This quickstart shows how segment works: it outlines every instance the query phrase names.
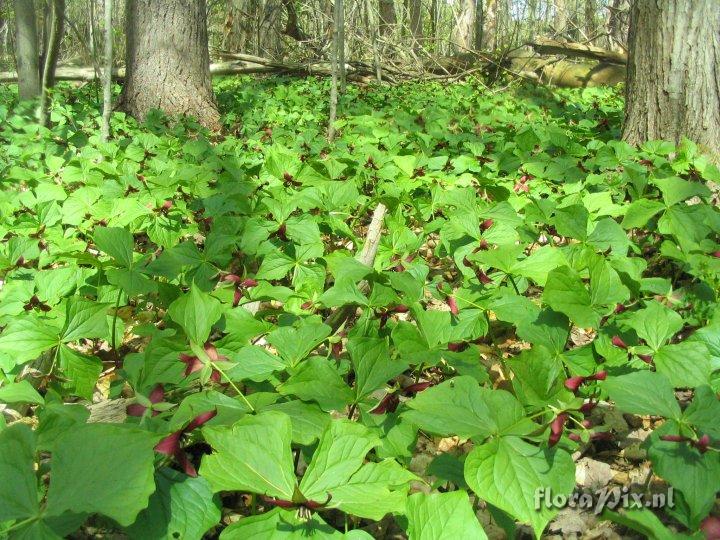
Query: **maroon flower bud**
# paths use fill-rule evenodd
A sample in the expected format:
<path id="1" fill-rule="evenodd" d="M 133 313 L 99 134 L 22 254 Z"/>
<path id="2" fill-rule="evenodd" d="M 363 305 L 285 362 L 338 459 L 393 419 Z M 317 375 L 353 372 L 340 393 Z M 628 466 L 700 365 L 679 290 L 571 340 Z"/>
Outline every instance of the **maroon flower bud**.
<path id="1" fill-rule="evenodd" d="M 396 306 L 390 310 L 396 313 L 405 313 L 409 311 L 409 308 L 406 306 L 401 304 Z"/>
<path id="2" fill-rule="evenodd" d="M 574 376 L 566 379 L 564 385 L 566 388 L 574 393 L 578 390 L 581 384 L 585 381 L 585 377 L 581 376 Z"/>
<path id="3" fill-rule="evenodd" d="M 712 256 L 716 258 L 720 258 L 720 250 L 718 251 L 716 251 L 712 253 Z"/>
<path id="4" fill-rule="evenodd" d="M 619 314 L 627 310 L 626 306 L 622 304 L 618 303 L 615 308 L 614 312 L 617 314 Z"/>
<path id="5" fill-rule="evenodd" d="M 678 443 L 687 441 L 687 438 L 679 435 L 661 435 L 660 440 L 668 442 L 674 442 Z"/>
<path id="6" fill-rule="evenodd" d="M 336 341 L 338 342 L 333 343 L 331 349 L 332 355 L 333 353 L 334 358 L 339 358 L 343 350 L 343 346 L 341 341 Z"/>
<path id="7" fill-rule="evenodd" d="M 463 342 L 454 342 L 452 343 L 448 343 L 448 350 L 452 352 L 459 352 L 463 350 L 467 347 L 467 344 Z"/>
<path id="8" fill-rule="evenodd" d="M 472 267 L 472 263 L 466 258 L 468 257 L 464 257 L 463 261 L 463 265 L 466 267 Z"/>
<path id="9" fill-rule="evenodd" d="M 227 274 L 221 279 L 224 281 L 233 283 L 238 284 L 241 280 L 241 279 L 238 275 L 232 274 Z"/>
<path id="10" fill-rule="evenodd" d="M 576 433 L 570 433 L 569 435 L 568 433 L 568 438 L 574 442 L 578 442 L 577 443 L 581 442 L 581 436 Z"/>
<path id="11" fill-rule="evenodd" d="M 588 419 L 586 419 L 582 421 L 581 425 L 586 429 L 588 429 L 592 427 L 593 425 L 592 421 Z"/>
<path id="12" fill-rule="evenodd" d="M 403 389 L 403 394 L 408 397 L 423 391 L 434 384 L 430 381 L 423 381 L 425 382 L 420 382 L 412 384 L 404 388 Z"/>
<path id="13" fill-rule="evenodd" d="M 167 455 L 174 455 L 176 451 L 180 449 L 179 442 L 183 432 L 180 430 L 175 432 L 174 432 L 162 439 L 154 448 L 156 452 Z"/>
<path id="14" fill-rule="evenodd" d="M 381 415 L 390 412 L 390 413 L 395 412 L 399 404 L 399 396 L 394 392 L 392 393 L 388 393 L 379 403 L 376 407 L 369 411 L 372 414 Z"/>
<path id="15" fill-rule="evenodd" d="M 287 171 L 283 173 L 283 179 L 287 182 L 292 182 L 294 179 L 294 177 Z"/>
<path id="16" fill-rule="evenodd" d="M 550 447 L 555 446 L 559 441 L 563 433 L 565 424 L 567 420 L 567 413 L 561 413 L 552 421 L 550 425 L 550 429 L 551 433 L 548 442 Z"/>
<path id="17" fill-rule="evenodd" d="M 704 533 L 706 540 L 720 540 L 720 518 L 713 516 L 709 516 L 703 520 L 700 526 L 700 530 Z"/>
<path id="18" fill-rule="evenodd" d="M 282 223 L 276 232 L 277 237 L 281 239 L 280 240 L 284 241 L 288 241 L 288 239 L 286 233 L 286 224 Z"/>
<path id="19" fill-rule="evenodd" d="M 587 380 L 602 381 L 606 380 L 607 376 L 607 372 L 603 370 L 598 372 L 588 377 L 587 376 Z"/>
<path id="20" fill-rule="evenodd" d="M 218 410 L 214 409 L 207 412 L 200 414 L 191 420 L 188 424 L 183 430 L 184 433 L 190 432 L 206 423 L 217 415 L 217 411 Z"/>
<path id="21" fill-rule="evenodd" d="M 246 278 L 240 283 L 240 287 L 247 288 L 251 288 L 257 286 L 258 284 L 257 280 L 250 278 Z"/>
<path id="22" fill-rule="evenodd" d="M 487 250 L 489 246 L 487 240 L 483 238 L 484 239 L 480 239 L 479 246 L 474 249 L 472 253 L 478 253 L 476 252 Z"/>
<path id="23" fill-rule="evenodd" d="M 294 508 L 297 505 L 291 501 L 284 500 L 272 498 L 267 497 L 263 496 L 262 499 L 264 503 L 286 509 Z"/>
<path id="24" fill-rule="evenodd" d="M 645 354 L 638 354 L 637 356 L 643 361 L 648 364 L 652 365 L 653 363 L 653 361 L 652 356 Z"/>
<path id="25" fill-rule="evenodd" d="M 590 401 L 585 403 L 581 406 L 579 410 L 584 414 L 588 414 L 597 406 L 597 402 Z"/>
<path id="26" fill-rule="evenodd" d="M 457 303 L 454 297 L 452 296 L 448 296 L 446 300 L 446 302 L 450 309 L 450 312 L 454 315 L 458 315 L 459 313 L 459 309 L 457 305 Z"/>
<path id="27" fill-rule="evenodd" d="M 612 339 L 612 344 L 617 347 L 624 349 L 627 349 L 627 346 L 622 339 L 618 336 L 613 336 Z"/>
<path id="28" fill-rule="evenodd" d="M 600 432 L 596 432 L 591 435 L 590 439 L 594 441 L 609 441 L 614 439 L 614 435 L 610 432 L 606 431 L 602 431 Z"/>
<path id="29" fill-rule="evenodd" d="M 493 219 L 486 219 L 480 224 L 480 228 L 483 232 L 487 230 L 492 226 L 494 222 Z"/>
<path id="30" fill-rule="evenodd" d="M 480 269 L 476 269 L 475 274 L 477 278 L 481 283 L 485 285 L 489 284 L 493 282 L 491 278 L 481 270 Z"/>
<path id="31" fill-rule="evenodd" d="M 709 438 L 708 434 L 703 434 L 698 440 L 693 443 L 693 446 L 699 450 L 699 452 L 704 454 L 707 450 L 709 446 L 710 442 L 710 438 Z"/>
<path id="32" fill-rule="evenodd" d="M 165 200 L 162 205 L 161 208 L 161 209 L 166 211 L 172 208 L 173 204 L 173 201 L 171 200 Z"/>

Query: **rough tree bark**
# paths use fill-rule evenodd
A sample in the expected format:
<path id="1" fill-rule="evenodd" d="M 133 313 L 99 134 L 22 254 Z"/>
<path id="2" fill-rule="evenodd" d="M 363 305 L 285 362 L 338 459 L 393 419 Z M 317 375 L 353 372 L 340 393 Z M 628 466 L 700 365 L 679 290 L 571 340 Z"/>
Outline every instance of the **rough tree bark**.
<path id="1" fill-rule="evenodd" d="M 113 19 L 112 14 L 113 4 L 113 0 L 104 0 L 104 15 L 105 31 L 104 54 L 103 87 L 103 107 L 101 127 L 101 137 L 103 141 L 108 141 L 110 134 L 110 121 L 112 109 L 112 78 L 113 56 L 112 23 Z"/>
<path id="2" fill-rule="evenodd" d="M 166 0 L 162 2 L 151 0 L 126 0 L 126 62 L 127 70 L 120 107 L 136 118 L 143 119 L 151 109 L 160 109 L 167 113 L 194 116 L 202 125 L 215 130 L 221 124 L 211 85 L 205 0 Z"/>
<path id="3" fill-rule="evenodd" d="M 568 16 L 567 8 L 565 0 L 555 0 L 554 7 L 553 29 L 556 35 L 563 36 L 567 26 L 568 22 Z"/>
<path id="4" fill-rule="evenodd" d="M 380 23 L 379 25 L 380 35 L 387 36 L 392 34 L 397 23 L 397 17 L 393 0 L 379 0 L 379 19 Z"/>
<path id="5" fill-rule="evenodd" d="M 47 125 L 48 121 L 48 89 L 54 86 L 55 82 L 55 71 L 60 49 L 64 27 L 65 0 L 52 0 L 47 8 L 49 8 L 45 18 L 45 42 L 43 56 L 41 63 L 42 67 L 41 82 L 41 97 L 38 109 L 38 117 L 40 124 Z"/>
<path id="6" fill-rule="evenodd" d="M 627 35 L 629 4 L 628 0 L 612 0 L 611 5 L 608 6 L 609 14 L 608 19 L 607 30 L 611 49 L 617 51 L 627 51 Z"/>
<path id="7" fill-rule="evenodd" d="M 26 0 L 14 0 L 16 31 L 16 64 L 18 75 L 19 98 L 23 100 L 36 98 L 40 93 L 40 77 L 36 17 L 33 3 Z"/>
<path id="8" fill-rule="evenodd" d="M 473 49 L 473 34 L 475 15 L 475 0 L 461 0 L 460 5 L 460 11 L 455 16 L 455 25 L 452 31 L 451 40 L 457 53 L 466 52 Z"/>
<path id="9" fill-rule="evenodd" d="M 422 11 L 421 0 L 409 0 L 409 23 L 413 49 L 418 50 L 421 45 L 423 37 L 422 16 Z"/>
<path id="10" fill-rule="evenodd" d="M 628 75 L 623 139 L 632 144 L 639 144 L 648 140 L 663 139 L 679 142 L 684 136 L 700 144 L 709 152 L 720 155 L 720 30 L 720 12 L 716 0 L 635 0 L 631 9 L 630 22 Z"/>
<path id="11" fill-rule="evenodd" d="M 482 50 L 495 51 L 498 47 L 497 37 L 498 17 L 498 0 L 484 0 L 483 13 L 482 46 Z"/>

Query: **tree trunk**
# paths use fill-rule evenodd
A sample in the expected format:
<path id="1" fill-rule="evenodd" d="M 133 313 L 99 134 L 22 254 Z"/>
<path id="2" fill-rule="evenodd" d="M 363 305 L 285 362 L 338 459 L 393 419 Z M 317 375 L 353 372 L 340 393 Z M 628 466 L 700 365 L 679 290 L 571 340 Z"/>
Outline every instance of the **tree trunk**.
<path id="1" fill-rule="evenodd" d="M 584 23 L 584 29 L 586 36 L 588 40 L 592 40 L 595 36 L 596 32 L 595 15 L 596 9 L 595 0 L 584 0 L 585 4 Z"/>
<path id="2" fill-rule="evenodd" d="M 40 76 L 37 33 L 36 18 L 33 2 L 25 0 L 15 0 L 14 5 L 16 21 L 16 64 L 18 75 L 19 98 L 23 100 L 32 99 L 40 95 Z"/>
<path id="3" fill-rule="evenodd" d="M 384 36 L 392 35 L 392 34 L 397 23 L 397 17 L 393 0 L 379 0 L 379 14 L 380 24 L 379 26 L 380 34 Z"/>
<path id="4" fill-rule="evenodd" d="M 626 106 L 623 139 L 632 144 L 639 144 L 649 140 L 664 139 L 677 143 L 684 137 L 694 140 L 716 156 L 720 155 L 720 31 L 720 11 L 715 0 L 635 0 L 631 9 L 629 44 L 628 78 L 626 92 Z"/>
<path id="5" fill-rule="evenodd" d="M 101 137 L 103 141 L 108 141 L 110 134 L 110 121 L 112 109 L 112 83 L 113 51 L 113 42 L 112 38 L 113 34 L 112 21 L 113 21 L 112 12 L 113 0 L 105 0 L 104 11 L 105 32 L 104 55 L 103 88 L 103 108 L 101 128 Z"/>
<path id="6" fill-rule="evenodd" d="M 120 100 L 122 109 L 142 121 L 151 109 L 160 109 L 167 113 L 193 116 L 203 125 L 214 130 L 221 124 L 211 85 L 205 0 L 166 0 L 162 2 L 151 0 L 126 0 L 126 73 L 124 89 Z"/>
<path id="7" fill-rule="evenodd" d="M 567 26 L 568 22 L 566 0 L 555 0 L 554 11 L 555 9 L 554 16 L 553 27 L 555 34 L 559 36 L 563 36 Z"/>
<path id="8" fill-rule="evenodd" d="M 475 16 L 475 0 L 461 0 L 460 7 L 460 12 L 455 15 L 455 26 L 452 32 L 452 42 L 456 51 L 460 53 L 472 50 L 473 44 L 473 32 Z"/>
<path id="9" fill-rule="evenodd" d="M 423 36 L 422 19 L 422 11 L 421 0 L 409 0 L 409 24 L 413 48 L 417 50 L 421 45 Z"/>
<path id="10" fill-rule="evenodd" d="M 498 11 L 498 0 L 484 0 L 483 21 L 483 29 L 482 33 L 483 39 L 482 46 L 482 50 L 493 51 L 498 48 L 497 35 Z"/>
<path id="11" fill-rule="evenodd" d="M 608 6 L 609 11 L 607 32 L 608 32 L 611 49 L 617 51 L 627 51 L 627 33 L 629 5 L 627 0 L 612 0 L 612 4 Z"/>
<path id="12" fill-rule="evenodd" d="M 49 12 L 45 18 L 45 34 L 44 38 L 45 46 L 42 63 L 41 93 L 41 97 L 38 109 L 38 119 L 41 125 L 48 125 L 48 94 L 47 90 L 53 86 L 55 82 L 55 72 L 64 25 L 65 0 L 51 0 L 49 7 Z"/>

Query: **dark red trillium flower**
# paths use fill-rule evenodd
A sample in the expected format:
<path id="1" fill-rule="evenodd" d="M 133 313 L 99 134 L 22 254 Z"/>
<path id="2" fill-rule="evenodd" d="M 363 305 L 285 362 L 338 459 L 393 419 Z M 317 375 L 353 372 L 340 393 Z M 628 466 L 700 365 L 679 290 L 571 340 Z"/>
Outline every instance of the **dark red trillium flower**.
<path id="1" fill-rule="evenodd" d="M 376 407 L 369 411 L 371 415 L 372 414 L 381 415 L 383 414 L 395 412 L 400 402 L 398 394 L 396 392 L 392 392 L 385 395 L 385 396 Z"/>
<path id="2" fill-rule="evenodd" d="M 332 495 L 328 493 L 328 497 L 324 502 L 320 502 L 309 500 L 305 500 L 301 502 L 296 502 L 262 496 L 262 500 L 267 504 L 285 509 L 296 508 L 305 509 L 311 511 L 315 511 L 326 507 L 332 499 Z"/>
<path id="3" fill-rule="evenodd" d="M 458 315 L 459 313 L 459 309 L 456 300 L 453 296 L 449 296 L 446 298 L 446 302 L 450 309 L 450 312 L 454 315 Z"/>
<path id="4" fill-rule="evenodd" d="M 201 414 L 191 420 L 185 428 L 172 433 L 161 440 L 154 448 L 156 452 L 166 455 L 174 457 L 185 473 L 189 476 L 196 477 L 197 473 L 194 467 L 187 457 L 180 444 L 183 435 L 196 429 L 217 415 L 217 410 L 213 410 Z"/>
<path id="5" fill-rule="evenodd" d="M 716 258 L 720 258 L 720 250 L 718 251 L 716 251 L 712 253 L 712 256 Z"/>
<path id="6" fill-rule="evenodd" d="M 428 388 L 434 385 L 434 383 L 430 381 L 419 382 L 415 383 L 403 388 L 403 395 L 409 397 L 427 389 Z"/>
<path id="7" fill-rule="evenodd" d="M 245 290 L 249 288 L 255 287 L 258 283 L 256 280 L 249 278 L 244 279 L 234 274 L 228 274 L 223 277 L 223 281 L 230 282 L 235 285 L 235 290 L 233 300 L 233 307 L 236 307 L 239 303 L 242 297 Z"/>
<path id="8" fill-rule="evenodd" d="M 709 516 L 703 520 L 700 526 L 700 530 L 704 533 L 706 540 L 720 540 L 720 518 L 713 516 Z"/>
<path id="9" fill-rule="evenodd" d="M 574 393 L 576 393 L 582 384 L 588 381 L 604 381 L 607 377 L 607 371 L 599 371 L 593 375 L 587 376 L 574 376 L 567 379 L 564 384 L 566 388 Z"/>
<path id="10" fill-rule="evenodd" d="M 565 424 L 567 420 L 568 416 L 566 413 L 561 413 L 554 418 L 550 425 L 551 433 L 548 440 L 549 447 L 555 446 L 559 441 L 563 433 Z"/>
<path id="11" fill-rule="evenodd" d="M 182 353 L 179 356 L 180 360 L 186 364 L 186 368 L 184 374 L 186 377 L 195 372 L 199 371 L 204 367 L 204 363 L 196 356 L 189 355 Z M 227 357 L 220 355 L 214 345 L 213 345 L 208 342 L 204 346 L 204 350 L 212 362 L 227 360 Z M 210 378 L 214 382 L 219 383 L 221 379 L 221 373 L 213 369 Z"/>
<path id="12" fill-rule="evenodd" d="M 487 219 L 480 223 L 480 228 L 483 232 L 489 229 L 494 223 L 493 219 Z"/>
<path id="13" fill-rule="evenodd" d="M 637 356 L 643 361 L 648 364 L 652 365 L 653 363 L 653 361 L 652 356 L 645 354 L 638 354 Z"/>
<path id="14" fill-rule="evenodd" d="M 613 345 L 622 349 L 627 349 L 627 346 L 622 339 L 618 336 L 613 336 L 612 339 L 612 343 Z"/>
<path id="15" fill-rule="evenodd" d="M 710 444 L 710 438 L 707 434 L 703 434 L 699 439 L 695 440 L 683 436 L 677 435 L 664 435 L 660 437 L 661 440 L 667 442 L 684 443 L 686 442 L 697 449 L 703 455 L 708 449 Z"/>
<path id="16" fill-rule="evenodd" d="M 162 402 L 164 397 L 164 389 L 162 384 L 158 384 L 153 388 L 148 397 L 151 403 L 154 404 Z M 134 403 L 127 406 L 126 411 L 127 415 L 131 416 L 140 417 L 144 414 L 147 408 L 143 405 L 139 403 Z M 152 410 L 152 416 L 159 414 L 159 411 Z"/>

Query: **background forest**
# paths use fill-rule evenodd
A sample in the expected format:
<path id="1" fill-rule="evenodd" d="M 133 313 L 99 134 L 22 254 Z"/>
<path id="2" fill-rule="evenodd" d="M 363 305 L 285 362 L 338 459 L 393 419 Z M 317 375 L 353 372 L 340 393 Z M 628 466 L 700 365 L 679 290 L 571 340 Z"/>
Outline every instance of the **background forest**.
<path id="1" fill-rule="evenodd" d="M 720 10 L 715 0 L 236 0 L 2 0 L 0 12 L 0 538 L 277 539 L 382 539 L 585 538 L 720 539 L 720 210 Z"/>

